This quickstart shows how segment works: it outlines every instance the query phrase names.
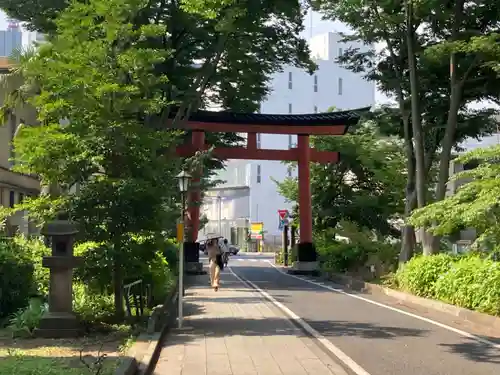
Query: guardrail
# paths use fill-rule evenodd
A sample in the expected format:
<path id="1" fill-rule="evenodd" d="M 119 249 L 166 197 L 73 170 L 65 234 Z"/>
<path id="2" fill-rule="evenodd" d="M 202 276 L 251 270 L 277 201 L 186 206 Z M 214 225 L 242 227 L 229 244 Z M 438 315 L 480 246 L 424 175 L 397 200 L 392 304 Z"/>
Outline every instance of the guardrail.
<path id="1" fill-rule="evenodd" d="M 145 284 L 142 279 L 125 285 L 123 287 L 126 310 L 128 317 L 134 317 L 139 318 L 144 316 L 145 307 L 151 307 L 151 284 Z M 131 312 L 133 307 L 135 310 L 135 315 Z"/>

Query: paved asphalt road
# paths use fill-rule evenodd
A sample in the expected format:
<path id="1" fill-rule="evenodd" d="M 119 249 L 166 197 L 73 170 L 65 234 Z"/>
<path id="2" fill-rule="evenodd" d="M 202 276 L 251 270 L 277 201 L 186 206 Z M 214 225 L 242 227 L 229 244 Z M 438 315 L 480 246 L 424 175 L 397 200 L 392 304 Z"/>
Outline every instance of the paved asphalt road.
<path id="1" fill-rule="evenodd" d="M 242 254 L 231 258 L 229 265 L 234 273 L 258 286 L 300 317 L 371 375 L 500 375 L 500 350 L 421 320 L 345 295 L 329 290 L 283 274 L 269 264 L 270 258 L 262 255 Z"/>

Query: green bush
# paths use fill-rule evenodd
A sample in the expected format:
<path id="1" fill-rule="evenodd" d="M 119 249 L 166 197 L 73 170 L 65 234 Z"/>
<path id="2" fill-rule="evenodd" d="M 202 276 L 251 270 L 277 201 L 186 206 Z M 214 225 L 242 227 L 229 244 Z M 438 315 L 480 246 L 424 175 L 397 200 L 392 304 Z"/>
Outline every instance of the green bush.
<path id="1" fill-rule="evenodd" d="M 30 260 L 34 268 L 34 277 L 38 294 L 41 296 L 48 296 L 48 291 L 50 274 L 50 270 L 42 265 L 42 258 L 51 254 L 51 250 L 47 247 L 41 239 L 33 237 L 29 238 L 20 235 L 13 238 L 14 243 L 19 247 L 26 258 Z"/>
<path id="2" fill-rule="evenodd" d="M 177 247 L 175 243 L 160 236 L 131 236 L 124 246 L 121 256 L 125 284 L 141 280 L 152 287 L 151 293 L 154 303 L 162 303 L 174 281 L 174 273 L 172 269 L 176 269 L 177 255 Z M 75 279 L 86 285 L 89 291 L 94 295 L 113 295 L 112 285 L 113 251 L 108 245 L 94 242 L 84 242 L 76 246 L 74 253 L 84 258 L 83 266 L 78 268 L 75 272 Z"/>
<path id="3" fill-rule="evenodd" d="M 73 310 L 80 318 L 80 319 L 86 323 L 107 322 L 112 322 L 114 315 L 114 296 L 111 294 L 101 294 L 93 292 L 88 286 L 78 282 L 75 282 L 73 286 Z"/>
<path id="4" fill-rule="evenodd" d="M 330 244 L 318 248 L 319 257 L 322 264 L 322 268 L 326 271 L 331 272 L 337 272 L 341 273 L 354 270 L 364 265 L 368 258 L 368 252 L 359 246 L 345 243 L 332 241 Z"/>
<path id="5" fill-rule="evenodd" d="M 485 259 L 477 255 L 470 255 L 472 256 L 463 257 L 454 263 L 449 270 L 440 275 L 435 284 L 435 297 L 445 302 L 466 308 L 495 315 L 500 315 L 500 263 L 489 259 Z"/>
<path id="6" fill-rule="evenodd" d="M 420 255 L 413 258 L 396 272 L 395 278 L 398 288 L 418 296 L 430 298 L 436 298 L 435 284 L 440 277 L 450 269 L 455 258 L 454 256 L 447 254 L 440 254 L 432 256 L 424 256 Z"/>
<path id="7" fill-rule="evenodd" d="M 0 241 L 0 318 L 5 318 L 28 304 L 29 297 L 35 293 L 34 268 L 29 259 L 22 252 L 18 245 L 13 241 L 9 239 Z"/>
<path id="8" fill-rule="evenodd" d="M 152 295 L 153 303 L 163 303 L 169 291 L 174 284 L 175 280 L 175 275 L 171 270 L 168 262 L 161 251 L 155 253 L 155 257 L 149 265 L 149 275 L 145 275 L 148 280 L 150 278 L 152 286 Z"/>
<path id="9" fill-rule="evenodd" d="M 27 307 L 20 309 L 10 317 L 8 328 L 12 333 L 13 337 L 22 336 L 32 336 L 35 329 L 39 327 L 40 321 L 43 316 L 48 310 L 48 304 L 42 302 L 41 298 L 31 298 Z"/>
<path id="10" fill-rule="evenodd" d="M 297 256 L 298 250 L 297 246 L 293 246 L 293 247 L 288 249 L 288 265 L 292 265 L 294 263 L 293 262 L 297 261 Z M 275 252 L 275 264 L 282 265 L 284 265 L 284 253 L 283 249 L 279 249 L 281 250 Z"/>
<path id="11" fill-rule="evenodd" d="M 283 250 L 282 250 L 275 252 L 275 264 L 282 265 L 284 264 L 284 254 Z"/>
<path id="12" fill-rule="evenodd" d="M 317 235 L 315 239 L 320 261 L 323 269 L 327 272 L 335 272 L 339 273 L 350 272 L 358 272 L 365 273 L 369 265 L 375 265 L 377 269 L 382 272 L 387 272 L 392 270 L 397 263 L 399 249 L 397 244 L 392 244 L 376 240 L 372 232 L 362 230 L 349 223 L 343 223 L 346 228 L 342 234 L 350 240 L 347 241 L 338 241 L 334 239 L 336 234 L 335 231 L 327 231 Z"/>
<path id="13" fill-rule="evenodd" d="M 172 239 L 167 239 L 162 241 L 161 245 L 159 250 L 163 252 L 162 253 L 169 266 L 169 267 L 173 274 L 178 274 L 178 256 L 179 248 L 176 240 Z"/>

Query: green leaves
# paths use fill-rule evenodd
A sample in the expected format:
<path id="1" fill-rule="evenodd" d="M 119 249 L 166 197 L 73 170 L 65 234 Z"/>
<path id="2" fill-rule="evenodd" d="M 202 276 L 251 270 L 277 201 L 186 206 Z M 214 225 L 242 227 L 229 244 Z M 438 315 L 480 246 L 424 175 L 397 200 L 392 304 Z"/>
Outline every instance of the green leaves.
<path id="1" fill-rule="evenodd" d="M 496 146 L 486 149 L 477 149 L 457 159 L 458 163 L 466 163 L 472 161 L 479 161 L 479 166 L 475 169 L 464 171 L 453 176 L 453 180 L 458 182 L 462 181 L 466 184 L 459 187 L 455 194 L 442 201 L 435 203 L 414 212 L 410 221 L 415 226 L 429 225 L 434 233 L 445 235 L 450 235 L 461 229 L 474 228 L 478 233 L 477 245 L 487 245 L 500 239 L 500 227 L 497 223 L 497 218 L 500 213 L 499 199 L 500 189 L 500 167 L 498 163 L 500 156 L 500 146 Z"/>
<path id="2" fill-rule="evenodd" d="M 89 157 L 80 140 L 77 136 L 66 131 L 58 124 L 52 124 L 45 126 L 35 126 L 31 127 L 23 126 L 19 131 L 14 141 L 16 153 L 16 159 L 15 170 L 22 173 L 31 174 L 36 174 L 42 176 L 42 183 L 50 183 L 59 182 L 72 184 L 72 179 L 78 180 L 74 177 L 86 171 L 93 172 Z"/>

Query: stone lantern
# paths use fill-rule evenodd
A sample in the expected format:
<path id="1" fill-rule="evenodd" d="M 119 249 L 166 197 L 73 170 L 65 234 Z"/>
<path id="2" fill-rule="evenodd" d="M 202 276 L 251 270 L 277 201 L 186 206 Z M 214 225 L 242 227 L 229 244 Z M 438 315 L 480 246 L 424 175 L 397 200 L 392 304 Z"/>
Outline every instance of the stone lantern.
<path id="1" fill-rule="evenodd" d="M 82 259 L 78 257 L 73 256 L 73 248 L 75 237 L 78 232 L 75 224 L 70 221 L 59 218 L 46 224 L 41 232 L 46 238 L 46 242 L 51 248 L 52 252 L 51 256 L 44 257 L 42 261 L 43 266 L 50 269 L 49 298 L 49 311 L 42 317 L 39 329 L 36 330 L 35 334 L 40 337 L 56 338 L 75 337 L 81 333 L 78 321 L 72 310 L 72 283 L 73 269 L 76 268 Z"/>

